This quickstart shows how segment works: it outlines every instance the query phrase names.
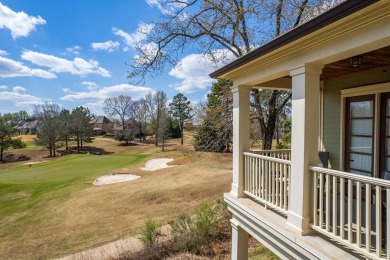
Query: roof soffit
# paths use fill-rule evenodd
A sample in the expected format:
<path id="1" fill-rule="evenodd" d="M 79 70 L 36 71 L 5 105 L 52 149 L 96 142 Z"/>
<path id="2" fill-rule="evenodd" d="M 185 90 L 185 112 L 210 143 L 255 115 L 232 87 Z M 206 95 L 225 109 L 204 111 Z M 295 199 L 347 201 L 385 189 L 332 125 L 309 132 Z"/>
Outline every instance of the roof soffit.
<path id="1" fill-rule="evenodd" d="M 312 49 L 322 46 L 326 46 L 331 42 L 343 37 L 348 34 L 368 26 L 376 22 L 386 19 L 390 17 L 390 3 L 387 1 L 381 1 L 362 10 L 352 14 L 329 25 L 281 47 L 257 58 L 219 76 L 221 78 L 234 80 L 254 72 L 275 64 L 292 59 L 308 52 Z"/>

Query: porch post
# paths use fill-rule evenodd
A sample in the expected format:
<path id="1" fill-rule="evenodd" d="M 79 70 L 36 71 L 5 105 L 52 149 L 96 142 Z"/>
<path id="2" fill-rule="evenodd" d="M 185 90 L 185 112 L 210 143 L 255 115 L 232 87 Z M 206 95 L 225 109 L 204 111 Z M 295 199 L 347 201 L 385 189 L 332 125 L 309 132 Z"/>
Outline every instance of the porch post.
<path id="1" fill-rule="evenodd" d="M 232 220 L 231 218 L 232 234 L 232 244 L 231 259 L 234 260 L 247 260 L 248 258 L 248 233 L 240 227 L 238 222 L 233 218 Z"/>
<path id="2" fill-rule="evenodd" d="M 309 166 L 316 166 L 318 163 L 320 112 L 320 77 L 322 66 L 307 64 L 290 70 L 290 75 L 292 78 L 292 131 L 291 154 L 291 172 L 289 208 L 287 223 L 298 230 L 302 234 L 307 234 L 311 231 L 309 227 L 310 220 L 313 214 L 312 211 L 313 204 L 312 197 L 312 176 L 309 170 Z"/>
<path id="3" fill-rule="evenodd" d="M 231 194 L 236 197 L 244 197 L 244 161 L 243 152 L 249 151 L 250 115 L 250 107 L 249 98 L 250 88 L 242 86 L 240 87 L 236 85 L 232 87 L 233 99 L 233 180 L 231 190 Z"/>

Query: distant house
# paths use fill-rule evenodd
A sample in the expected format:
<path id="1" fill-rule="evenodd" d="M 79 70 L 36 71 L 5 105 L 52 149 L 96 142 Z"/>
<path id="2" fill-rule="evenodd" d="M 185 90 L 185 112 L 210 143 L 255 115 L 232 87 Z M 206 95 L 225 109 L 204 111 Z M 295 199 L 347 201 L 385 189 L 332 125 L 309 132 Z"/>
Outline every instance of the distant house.
<path id="1" fill-rule="evenodd" d="M 113 125 L 111 121 L 106 117 L 104 116 L 98 116 L 91 122 L 94 124 L 93 131 L 98 134 L 105 133 L 111 133 L 113 129 Z"/>
<path id="2" fill-rule="evenodd" d="M 18 133 L 19 134 L 35 134 L 36 132 L 37 127 L 38 123 L 38 120 L 27 121 L 25 120 L 20 120 L 20 121 L 16 123 L 14 127 Z"/>
<path id="3" fill-rule="evenodd" d="M 390 56 L 390 2 L 371 0 L 346 0 L 332 9 L 286 33 L 212 73 L 210 77 L 233 80 L 233 180 L 230 191 L 224 197 L 232 216 L 232 259 L 248 259 L 248 234 L 260 241 L 283 259 L 390 259 Z M 254 151 L 250 150 L 250 92 L 252 88 L 263 89 L 283 89 L 292 92 L 292 135 L 291 150 Z"/>
<path id="4" fill-rule="evenodd" d="M 114 127 L 114 132 L 117 131 L 121 131 L 123 129 L 125 130 L 129 130 L 133 131 L 133 134 L 136 135 L 140 132 L 139 131 L 138 123 L 135 119 L 131 118 L 130 118 L 124 121 L 124 127 L 122 128 L 122 124 L 120 123 L 116 124 Z"/>

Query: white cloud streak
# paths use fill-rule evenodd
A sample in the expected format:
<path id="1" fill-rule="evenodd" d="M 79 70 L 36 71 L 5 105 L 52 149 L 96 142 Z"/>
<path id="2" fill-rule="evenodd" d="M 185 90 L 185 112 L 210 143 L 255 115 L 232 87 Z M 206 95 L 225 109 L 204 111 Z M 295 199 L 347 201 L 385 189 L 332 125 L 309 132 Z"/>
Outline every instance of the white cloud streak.
<path id="1" fill-rule="evenodd" d="M 116 85 L 102 88 L 97 90 L 92 90 L 88 92 L 75 92 L 69 95 L 66 95 L 60 98 L 61 100 L 72 101 L 89 100 L 93 100 L 102 101 L 107 98 L 122 95 L 129 95 L 135 100 L 143 97 L 150 92 L 154 92 L 154 90 L 150 88 L 131 85 L 129 84 L 119 84 L 121 85 Z"/>
<path id="2" fill-rule="evenodd" d="M 3 50 L 0 50 L 0 56 L 4 56 L 9 55 L 9 53 Z"/>
<path id="3" fill-rule="evenodd" d="M 184 5 L 186 1 L 183 1 L 183 3 L 170 3 L 165 0 L 146 0 L 147 4 L 152 7 L 155 7 L 159 9 L 161 13 L 166 14 L 171 14 L 176 10 Z"/>
<path id="4" fill-rule="evenodd" d="M 149 24 L 141 22 L 138 26 L 137 30 L 135 32 L 131 33 L 124 32 L 123 30 L 116 28 L 112 29 L 114 34 L 121 37 L 124 41 L 125 44 L 130 47 L 134 48 L 144 40 L 145 40 L 148 34 L 150 33 L 154 26 L 154 24 L 149 23 Z"/>
<path id="5" fill-rule="evenodd" d="M 13 89 L 14 92 L 21 94 L 27 91 L 25 88 L 19 86 L 15 86 Z"/>
<path id="6" fill-rule="evenodd" d="M 20 12 L 16 12 L 12 10 L 8 7 L 0 3 L 0 29 L 5 28 L 10 30 L 12 35 L 13 39 L 20 37 L 26 37 L 35 29 L 37 25 L 43 25 L 47 23 L 42 17 L 38 16 L 37 17 L 31 16 L 22 11 Z"/>
<path id="7" fill-rule="evenodd" d="M 183 93 L 190 93 L 203 90 L 211 85 L 215 80 L 210 78 L 208 74 L 212 72 L 215 69 L 211 61 L 206 60 L 201 54 L 190 54 L 183 58 L 178 65 L 175 66 L 169 73 L 169 75 L 183 80 L 180 82 L 172 85 L 175 89 Z"/>
<path id="8" fill-rule="evenodd" d="M 22 54 L 22 59 L 29 61 L 36 65 L 41 66 L 48 67 L 50 72 L 62 73 L 67 72 L 75 75 L 98 74 L 104 77 L 111 77 L 110 72 L 103 68 L 99 67 L 99 63 L 96 61 L 91 59 L 87 61 L 81 58 L 76 57 L 73 61 L 51 55 L 36 52 L 32 51 L 24 51 Z"/>
<path id="9" fill-rule="evenodd" d="M 11 101 L 18 107 L 30 107 L 33 105 L 43 104 L 48 100 L 38 97 L 28 94 L 15 92 L 3 91 L 1 92 L 0 93 L 0 100 L 3 101 Z"/>
<path id="10" fill-rule="evenodd" d="M 115 42 L 111 41 L 107 41 L 105 42 L 95 43 L 91 43 L 91 47 L 95 50 L 104 50 L 110 53 L 116 50 L 120 45 L 120 43 L 116 41 Z"/>
<path id="11" fill-rule="evenodd" d="M 80 84 L 87 87 L 87 89 L 92 91 L 97 89 L 97 84 L 94 82 L 92 82 L 84 81 Z"/>
<path id="12" fill-rule="evenodd" d="M 0 78 L 13 77 L 20 77 L 33 76 L 37 77 L 50 79 L 52 78 L 56 78 L 56 75 L 50 72 L 40 69 L 32 69 L 24 65 L 20 62 L 16 61 L 3 57 L 0 56 Z"/>

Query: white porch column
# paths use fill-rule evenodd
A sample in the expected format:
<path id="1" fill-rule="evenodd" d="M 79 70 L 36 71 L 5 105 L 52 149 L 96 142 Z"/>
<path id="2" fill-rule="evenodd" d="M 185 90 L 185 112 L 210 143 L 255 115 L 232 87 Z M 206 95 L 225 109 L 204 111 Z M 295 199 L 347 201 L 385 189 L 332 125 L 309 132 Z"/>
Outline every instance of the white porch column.
<path id="1" fill-rule="evenodd" d="M 232 234 L 232 250 L 231 259 L 234 260 L 247 260 L 248 258 L 248 233 L 240 227 L 238 222 L 233 218 L 232 220 L 231 218 Z"/>
<path id="2" fill-rule="evenodd" d="M 250 126 L 250 102 L 249 98 L 250 88 L 246 87 L 232 86 L 233 100 L 233 181 L 231 190 L 231 194 L 236 197 L 244 197 L 244 161 L 243 152 L 249 151 L 250 144 L 249 140 Z"/>
<path id="3" fill-rule="evenodd" d="M 292 132 L 291 155 L 291 173 L 289 210 L 287 223 L 298 230 L 302 234 L 306 234 L 310 232 L 309 224 L 312 213 L 313 202 L 312 199 L 312 177 L 308 167 L 318 164 L 319 135 L 320 115 L 320 77 L 322 66 L 306 64 L 289 71 L 292 78 Z"/>

